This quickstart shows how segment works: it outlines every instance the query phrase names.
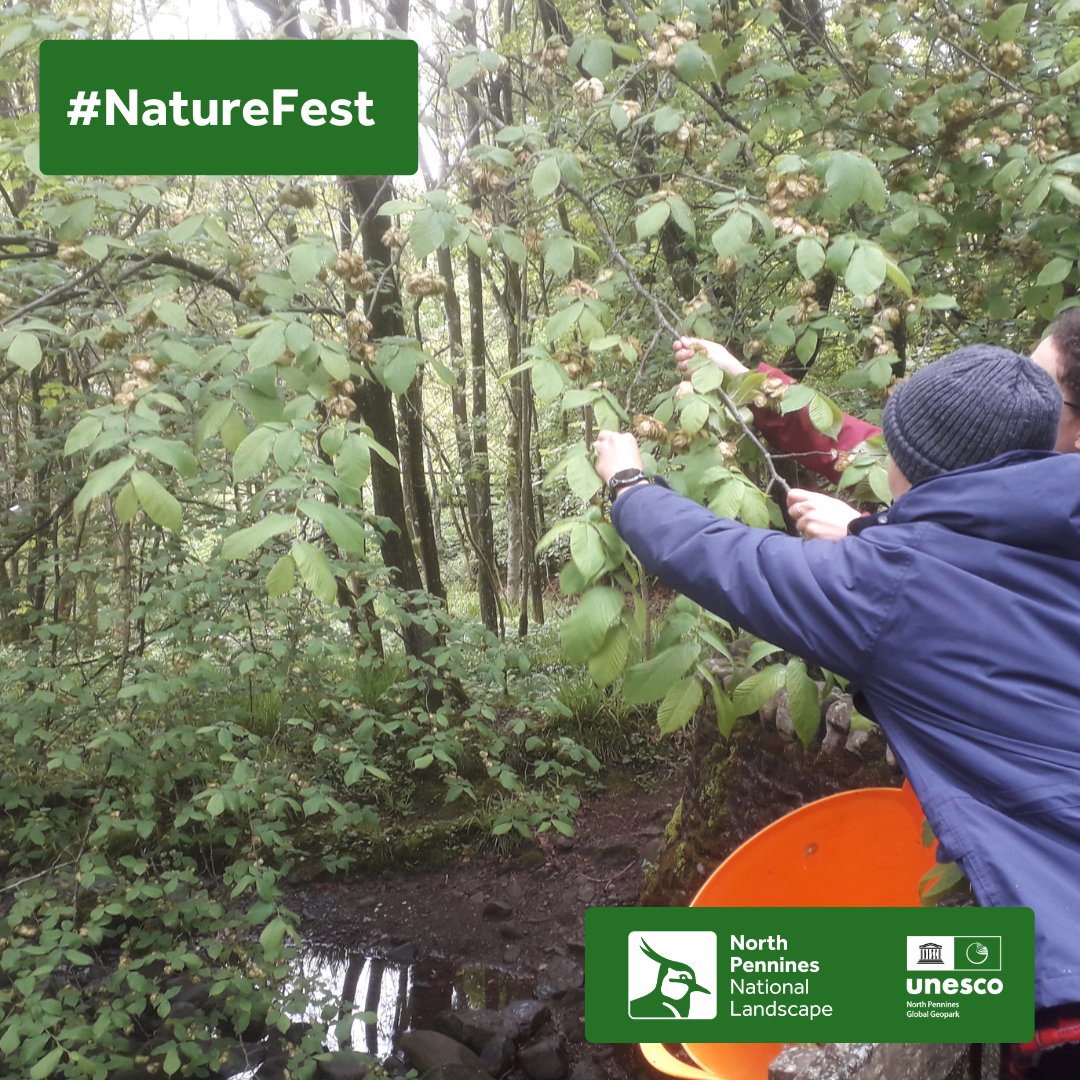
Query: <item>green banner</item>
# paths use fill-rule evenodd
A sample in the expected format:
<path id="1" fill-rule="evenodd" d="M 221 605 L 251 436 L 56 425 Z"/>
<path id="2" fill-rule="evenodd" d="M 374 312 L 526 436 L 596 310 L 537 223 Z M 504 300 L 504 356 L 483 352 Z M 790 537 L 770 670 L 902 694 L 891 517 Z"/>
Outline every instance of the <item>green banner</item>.
<path id="1" fill-rule="evenodd" d="M 411 40 L 385 41 L 46 41 L 41 44 L 41 170 L 50 174 L 281 174 L 410 175 L 418 168 L 418 46 Z"/>
<path id="2" fill-rule="evenodd" d="M 586 1035 L 593 1042 L 1021 1042 L 1034 1036 L 1034 915 L 1024 908 L 595 908 L 586 912 Z"/>

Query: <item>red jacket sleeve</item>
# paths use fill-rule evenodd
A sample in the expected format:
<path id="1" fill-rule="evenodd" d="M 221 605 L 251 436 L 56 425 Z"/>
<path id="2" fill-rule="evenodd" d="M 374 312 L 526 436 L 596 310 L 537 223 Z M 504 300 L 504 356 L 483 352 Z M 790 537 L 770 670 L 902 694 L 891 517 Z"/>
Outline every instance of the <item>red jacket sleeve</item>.
<path id="1" fill-rule="evenodd" d="M 797 455 L 798 464 L 822 476 L 833 484 L 839 482 L 840 474 L 836 467 L 837 453 L 852 449 L 865 440 L 880 433 L 880 428 L 847 414 L 835 439 L 828 437 L 816 429 L 811 422 L 806 408 L 783 415 L 767 407 L 762 408 L 751 406 L 755 425 L 778 453 Z M 765 363 L 760 363 L 758 370 L 789 385 L 797 382 L 791 376 Z"/>

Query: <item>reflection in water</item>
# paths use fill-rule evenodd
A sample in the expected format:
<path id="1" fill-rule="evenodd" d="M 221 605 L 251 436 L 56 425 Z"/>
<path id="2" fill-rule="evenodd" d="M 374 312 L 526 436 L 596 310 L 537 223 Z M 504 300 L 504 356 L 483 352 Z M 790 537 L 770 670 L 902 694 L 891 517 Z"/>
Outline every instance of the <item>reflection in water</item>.
<path id="1" fill-rule="evenodd" d="M 384 1059 L 393 1052 L 395 1035 L 408 1030 L 431 1027 L 436 1013 L 451 1008 L 498 1009 L 517 999 L 532 997 L 532 983 L 501 970 L 476 966 L 457 967 L 438 958 L 424 958 L 406 966 L 377 957 L 331 949 L 307 949 L 301 954 L 289 990 L 297 989 L 301 983 L 310 993 L 309 1005 L 294 1019 L 311 1022 L 327 1022 L 329 1027 L 328 1049 L 352 1048 Z"/>

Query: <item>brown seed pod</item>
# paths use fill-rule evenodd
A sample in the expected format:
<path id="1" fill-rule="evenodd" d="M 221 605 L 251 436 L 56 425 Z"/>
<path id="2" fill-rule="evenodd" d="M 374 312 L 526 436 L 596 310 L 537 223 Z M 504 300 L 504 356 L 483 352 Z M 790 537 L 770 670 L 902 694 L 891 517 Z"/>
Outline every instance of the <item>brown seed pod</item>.
<path id="1" fill-rule="evenodd" d="M 632 424 L 632 429 L 637 438 L 659 441 L 664 440 L 667 434 L 665 426 L 653 416 L 646 414 L 638 414 L 633 417 Z"/>
<path id="2" fill-rule="evenodd" d="M 682 453 L 689 449 L 693 441 L 692 436 L 684 432 L 679 431 L 671 434 L 667 442 L 675 453 Z"/>
<path id="3" fill-rule="evenodd" d="M 427 271 L 410 275 L 405 282 L 405 291 L 413 296 L 422 297 L 444 294 L 447 290 L 448 286 L 444 278 L 437 274 Z"/>

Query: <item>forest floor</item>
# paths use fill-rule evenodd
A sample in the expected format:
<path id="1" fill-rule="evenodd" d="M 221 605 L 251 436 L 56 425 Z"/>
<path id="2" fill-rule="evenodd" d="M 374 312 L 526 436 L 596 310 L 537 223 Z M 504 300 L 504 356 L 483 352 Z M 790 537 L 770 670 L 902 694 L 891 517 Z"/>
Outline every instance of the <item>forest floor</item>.
<path id="1" fill-rule="evenodd" d="M 649 1075 L 633 1048 L 600 1048 L 584 1043 L 583 1014 L 584 913 L 589 906 L 635 905 L 681 793 L 684 776 L 673 762 L 661 762 L 646 778 L 608 770 L 602 791 L 584 800 L 571 838 L 548 832 L 508 856 L 494 851 L 459 855 L 454 862 L 421 870 L 400 870 L 296 887 L 289 900 L 302 915 L 304 940 L 313 948 L 378 957 L 416 972 L 448 972 L 441 998 L 437 991 L 426 1010 L 407 1010 L 401 1028 L 431 1026 L 433 1009 L 465 1005 L 499 1008 L 515 998 L 537 996 L 550 1004 L 555 1026 L 567 1042 L 571 1064 L 586 1062 L 585 1076 L 623 1077 Z M 463 995 L 453 981 L 467 971 L 483 971 L 488 991 Z"/>

